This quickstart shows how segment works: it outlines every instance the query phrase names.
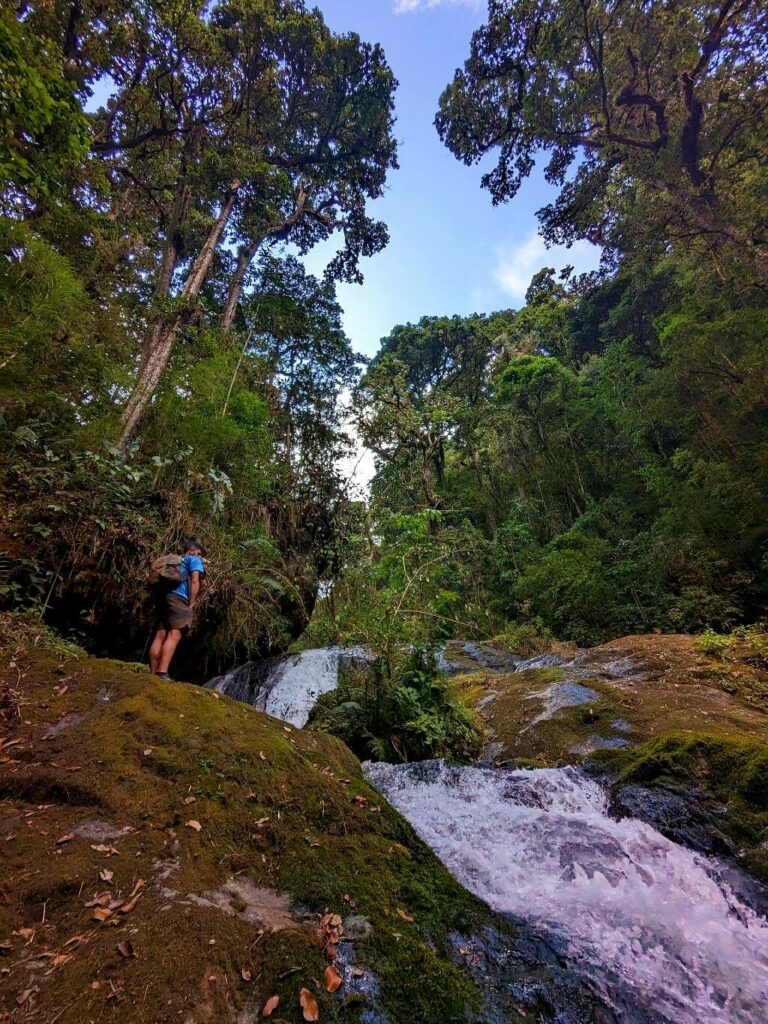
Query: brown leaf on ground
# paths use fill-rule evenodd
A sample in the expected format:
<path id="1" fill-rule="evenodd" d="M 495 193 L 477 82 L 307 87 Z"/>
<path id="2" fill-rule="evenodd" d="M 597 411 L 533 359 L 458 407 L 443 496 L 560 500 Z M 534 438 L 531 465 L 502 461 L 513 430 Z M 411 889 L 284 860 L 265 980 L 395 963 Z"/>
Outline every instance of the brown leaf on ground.
<path id="1" fill-rule="evenodd" d="M 88 932 L 84 932 L 76 935 L 67 940 L 63 945 L 65 949 L 71 946 L 76 946 L 80 944 L 88 938 Z"/>
<path id="2" fill-rule="evenodd" d="M 407 914 L 406 912 L 399 908 L 396 908 L 396 912 L 399 917 L 404 920 L 408 922 L 413 922 L 414 918 Z"/>
<path id="3" fill-rule="evenodd" d="M 105 907 L 95 907 L 92 911 L 92 917 L 99 922 L 103 922 L 107 920 L 111 917 L 113 912 L 109 909 Z"/>
<path id="4" fill-rule="evenodd" d="M 324 981 L 327 992 L 332 993 L 336 991 L 342 984 L 343 980 L 336 969 L 333 964 L 329 964 L 324 973 Z"/>
<path id="5" fill-rule="evenodd" d="M 133 910 L 141 896 L 141 891 L 146 884 L 143 879 L 139 879 L 133 889 L 127 900 L 119 907 L 120 913 L 127 914 Z"/>
<path id="6" fill-rule="evenodd" d="M 52 958 L 50 967 L 45 973 L 46 977 L 51 975 L 55 970 L 74 959 L 73 955 L 61 954 L 57 954 Z"/>
<path id="7" fill-rule="evenodd" d="M 364 972 L 363 970 L 359 968 L 355 968 L 353 972 L 354 977 L 359 978 L 363 977 L 364 976 Z"/>
<path id="8" fill-rule="evenodd" d="M 108 869 L 102 869 L 99 874 L 100 880 L 106 883 L 112 882 L 114 876 L 114 872 Z"/>
<path id="9" fill-rule="evenodd" d="M 57 845 L 62 845 L 66 843 L 70 842 L 75 839 L 75 835 L 72 833 L 68 833 L 57 839 Z"/>
<path id="10" fill-rule="evenodd" d="M 0 940 L 0 952 L 4 953 L 9 951 L 13 949 L 13 942 L 9 939 Z"/>
<path id="11" fill-rule="evenodd" d="M 119 851 L 114 846 L 105 844 L 91 844 L 91 849 L 96 852 L 101 853 L 107 856 L 119 855 Z"/>
<path id="12" fill-rule="evenodd" d="M 280 995 L 272 995 L 267 1001 L 264 1006 L 262 1013 L 264 1017 L 270 1016 L 280 1003 Z"/>
<path id="13" fill-rule="evenodd" d="M 315 998 L 308 989 L 302 988 L 300 992 L 299 1000 L 303 1013 L 303 1019 L 308 1022 L 315 1022 L 319 1021 L 319 1012 L 318 1005 Z"/>
<path id="14" fill-rule="evenodd" d="M 89 908 L 98 906 L 103 907 L 109 907 L 113 900 L 113 894 L 109 891 L 105 891 L 100 893 L 95 894 L 92 899 L 85 903 L 85 907 Z"/>
<path id="15" fill-rule="evenodd" d="M 197 820 L 191 819 L 185 823 L 186 827 L 187 827 L 199 833 L 202 829 L 202 826 Z"/>
<path id="16" fill-rule="evenodd" d="M 252 981 L 252 972 L 246 968 L 241 968 L 241 977 L 243 981 L 248 982 Z"/>
<path id="17" fill-rule="evenodd" d="M 194 803 L 195 803 L 197 798 L 193 795 L 189 795 L 183 801 L 185 805 L 190 805 Z"/>
<path id="18" fill-rule="evenodd" d="M 116 948 L 120 955 L 125 958 L 135 958 L 136 954 L 130 940 L 126 939 L 117 944 Z"/>

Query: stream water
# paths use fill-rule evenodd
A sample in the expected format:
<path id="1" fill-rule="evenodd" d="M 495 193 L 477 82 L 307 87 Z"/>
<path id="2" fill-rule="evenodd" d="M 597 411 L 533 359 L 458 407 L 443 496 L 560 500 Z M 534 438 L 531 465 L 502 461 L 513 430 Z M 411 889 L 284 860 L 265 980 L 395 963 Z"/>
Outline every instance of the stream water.
<path id="1" fill-rule="evenodd" d="M 697 854 L 665 838 L 651 826 L 633 818 L 612 819 L 605 788 L 577 768 L 525 770 L 453 766 L 438 761 L 404 765 L 366 764 L 366 777 L 403 815 L 463 885 L 499 912 L 513 915 L 556 942 L 572 971 L 586 976 L 625 1024 L 761 1024 L 768 1019 L 768 923 L 738 890 L 733 871 L 716 859 Z M 335 687 L 342 659 L 364 660 L 365 651 L 313 650 L 268 663 L 246 665 L 208 684 L 294 725 L 303 726 L 317 697 Z"/>

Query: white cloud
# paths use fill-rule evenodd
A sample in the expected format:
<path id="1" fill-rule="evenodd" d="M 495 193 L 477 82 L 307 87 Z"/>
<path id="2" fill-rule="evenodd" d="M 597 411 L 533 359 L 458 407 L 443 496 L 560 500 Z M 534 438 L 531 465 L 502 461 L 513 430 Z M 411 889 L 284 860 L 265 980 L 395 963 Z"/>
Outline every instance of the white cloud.
<path id="1" fill-rule="evenodd" d="M 412 13 L 420 10 L 431 9 L 442 6 L 464 6 L 477 9 L 484 5 L 485 0 L 395 0 L 395 14 L 402 14 Z"/>
<path id="2" fill-rule="evenodd" d="M 591 271 L 598 267 L 601 249 L 585 241 L 576 242 L 570 248 L 560 245 L 547 248 L 543 239 L 538 233 L 534 232 L 518 245 L 502 244 L 497 247 L 497 262 L 494 274 L 496 282 L 504 292 L 516 299 L 523 299 L 533 275 L 544 267 L 553 267 L 557 272 L 571 264 L 577 273 Z"/>

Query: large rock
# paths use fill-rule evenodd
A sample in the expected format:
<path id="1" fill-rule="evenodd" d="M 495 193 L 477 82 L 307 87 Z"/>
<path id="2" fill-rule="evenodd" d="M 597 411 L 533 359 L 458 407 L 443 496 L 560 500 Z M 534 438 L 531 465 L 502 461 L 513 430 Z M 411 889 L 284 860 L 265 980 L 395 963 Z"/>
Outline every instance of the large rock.
<path id="1" fill-rule="evenodd" d="M 195 686 L 159 681 L 140 667 L 90 658 L 49 638 L 38 627 L 0 616 L 0 848 L 3 860 L 0 919 L 0 1019 L 66 1024 L 78 1022 L 253 1022 L 270 996 L 281 996 L 274 1020 L 300 1021 L 299 990 L 309 988 L 320 1005 L 320 1020 L 362 1020 L 404 1024 L 556 1019 L 579 1024 L 605 1018 L 589 989 L 563 972 L 561 958 L 546 940 L 492 912 L 457 884 L 406 823 L 362 778 L 358 762 L 342 743 L 326 735 L 293 729 L 243 704 Z M 336 947 L 342 987 L 331 996 L 322 982 L 332 944 L 325 914 L 354 922 Z M 465 949 L 480 947 L 490 934 L 502 956 L 471 959 Z"/>

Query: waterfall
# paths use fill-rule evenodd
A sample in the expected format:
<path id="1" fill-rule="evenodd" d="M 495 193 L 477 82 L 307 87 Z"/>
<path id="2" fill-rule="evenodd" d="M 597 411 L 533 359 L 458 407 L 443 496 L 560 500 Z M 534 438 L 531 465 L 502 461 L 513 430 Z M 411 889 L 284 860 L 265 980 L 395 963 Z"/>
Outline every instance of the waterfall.
<path id="1" fill-rule="evenodd" d="M 749 906 L 723 865 L 671 842 L 650 826 L 630 817 L 617 821 L 609 817 L 607 795 L 601 786 L 575 768 L 512 771 L 426 762 L 409 765 L 367 764 L 366 776 L 410 822 L 460 882 L 495 909 L 519 917 L 560 942 L 570 967 L 589 976 L 623 1021 L 666 1021 L 672 1024 L 753 1024 L 768 1019 L 768 922 Z"/>
<path id="2" fill-rule="evenodd" d="M 307 650 L 295 654 L 259 662 L 249 662 L 207 683 L 206 687 L 246 702 L 274 717 L 290 723 L 299 728 L 305 725 L 314 706 L 321 695 L 335 689 L 338 683 L 339 668 L 342 662 L 365 663 L 371 658 L 363 649 L 333 647 Z"/>

